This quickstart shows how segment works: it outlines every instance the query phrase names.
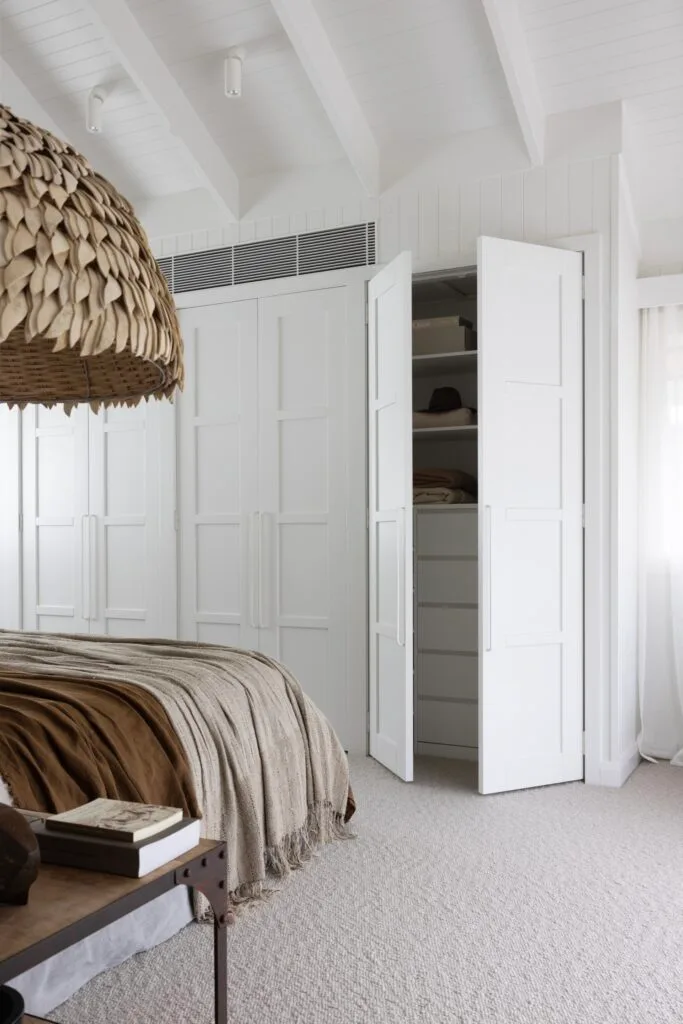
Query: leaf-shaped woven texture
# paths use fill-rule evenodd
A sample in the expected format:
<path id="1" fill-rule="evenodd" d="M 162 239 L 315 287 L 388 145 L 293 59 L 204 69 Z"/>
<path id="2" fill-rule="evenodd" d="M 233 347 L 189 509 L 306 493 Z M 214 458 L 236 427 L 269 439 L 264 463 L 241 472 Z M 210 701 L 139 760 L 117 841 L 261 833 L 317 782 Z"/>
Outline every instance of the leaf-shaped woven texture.
<path id="1" fill-rule="evenodd" d="M 0 104 L 0 401 L 12 405 L 64 403 L 67 409 L 83 401 L 92 405 L 137 404 L 142 398 L 171 396 L 183 383 L 182 342 L 174 302 L 131 205 L 70 146 Z"/>

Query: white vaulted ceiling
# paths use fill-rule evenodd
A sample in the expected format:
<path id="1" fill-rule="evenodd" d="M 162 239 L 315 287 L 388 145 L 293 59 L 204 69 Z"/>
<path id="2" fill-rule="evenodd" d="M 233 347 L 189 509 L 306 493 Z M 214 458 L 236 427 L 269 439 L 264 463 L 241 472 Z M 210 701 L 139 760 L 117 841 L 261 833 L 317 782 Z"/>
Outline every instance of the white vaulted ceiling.
<path id="1" fill-rule="evenodd" d="M 476 133 L 508 132 L 531 163 L 542 161 L 546 116 L 622 100 L 631 128 L 637 205 L 644 219 L 683 213 L 683 0 L 0 0 L 0 98 L 35 120 L 39 115 L 78 148 L 133 201 L 205 193 L 223 218 L 245 217 L 255 182 L 328 174 L 334 182 L 343 168 L 362 194 L 375 194 L 395 182 L 411 159 L 412 166 L 469 146 Z M 223 59 L 233 45 L 246 48 L 243 98 L 231 101 L 223 95 Z M 107 91 L 104 134 L 92 137 L 84 129 L 88 91 L 97 85 Z"/>
<path id="2" fill-rule="evenodd" d="M 634 133 L 633 138 L 640 177 L 639 204 L 645 216 L 683 215 L 683 0 L 520 0 L 520 9 L 537 78 L 549 113 L 576 109 L 622 99 Z"/>

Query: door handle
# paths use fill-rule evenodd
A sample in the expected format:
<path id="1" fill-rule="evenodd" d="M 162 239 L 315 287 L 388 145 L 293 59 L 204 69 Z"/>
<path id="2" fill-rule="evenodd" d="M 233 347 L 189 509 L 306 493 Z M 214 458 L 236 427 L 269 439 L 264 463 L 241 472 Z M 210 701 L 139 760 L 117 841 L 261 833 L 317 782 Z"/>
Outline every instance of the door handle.
<path id="1" fill-rule="evenodd" d="M 492 647 L 492 511 L 491 506 L 484 506 L 484 524 L 485 536 L 484 541 L 485 561 L 486 593 L 484 597 L 484 645 L 486 651 L 491 651 Z"/>
<path id="2" fill-rule="evenodd" d="M 249 517 L 248 557 L 249 565 L 249 616 L 251 628 L 257 629 L 259 624 L 258 596 L 260 591 L 259 537 L 259 512 L 252 512 Z"/>
<path id="3" fill-rule="evenodd" d="M 406 644 L 406 555 L 405 551 L 406 519 L 406 509 L 401 507 L 398 511 L 397 522 L 397 543 L 398 547 L 397 556 L 397 590 L 397 644 L 404 648 Z"/>
<path id="4" fill-rule="evenodd" d="M 98 572 L 97 556 L 98 552 L 98 516 L 90 514 L 89 518 L 89 554 L 90 558 L 89 573 L 90 577 L 89 602 L 90 620 L 97 619 L 97 612 L 98 600 L 97 602 Z"/>
<path id="5" fill-rule="evenodd" d="M 264 629 L 269 628 L 269 619 L 271 596 L 270 590 L 271 570 L 271 542 L 270 513 L 259 513 L 260 528 L 259 533 L 259 626 Z"/>
<path id="6" fill-rule="evenodd" d="M 90 529 L 90 517 L 85 514 L 81 516 L 81 594 L 82 618 L 86 621 L 90 621 L 90 545 L 89 541 Z"/>

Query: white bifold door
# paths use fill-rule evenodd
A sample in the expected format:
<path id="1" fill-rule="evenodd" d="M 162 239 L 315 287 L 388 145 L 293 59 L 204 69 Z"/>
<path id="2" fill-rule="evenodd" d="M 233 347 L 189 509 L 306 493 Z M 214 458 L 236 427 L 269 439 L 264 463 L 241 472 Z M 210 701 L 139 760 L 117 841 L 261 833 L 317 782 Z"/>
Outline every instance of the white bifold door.
<path id="1" fill-rule="evenodd" d="M 181 565 L 180 581 L 181 637 L 258 650 L 283 662 L 334 725 L 346 745 L 359 750 L 358 715 L 348 678 L 354 654 L 348 623 L 358 603 L 352 595 L 348 521 L 352 480 L 359 479 L 356 496 L 361 520 L 364 466 L 352 464 L 349 452 L 348 369 L 351 357 L 363 366 L 363 317 L 352 311 L 348 287 L 333 287 L 181 309 L 180 316 L 185 346 L 187 385 L 179 403 L 179 470 Z M 362 387 L 356 401 L 361 422 L 364 406 Z"/>
<path id="2" fill-rule="evenodd" d="M 175 636 L 177 631 L 176 593 L 175 482 L 175 447 L 174 410 L 170 403 L 153 401 L 137 407 L 101 410 L 96 416 L 87 406 L 78 407 L 68 417 L 61 408 L 28 407 L 22 414 L 21 474 L 22 480 L 22 624 L 25 629 L 120 636 Z"/>
<path id="3" fill-rule="evenodd" d="M 479 788 L 483 794 L 583 778 L 583 366 L 582 255 L 575 252 L 489 238 L 480 239 L 478 266 L 479 578 Z M 370 286 L 369 364 L 370 580 L 370 753 L 402 778 L 412 778 L 412 660 L 409 637 L 413 597 L 411 519 L 402 510 L 411 503 L 410 449 L 407 437 L 412 411 L 410 388 L 410 271 L 405 254 L 380 272 Z"/>
<path id="4" fill-rule="evenodd" d="M 368 362 L 369 576 L 369 665 L 370 699 L 369 743 L 371 755 L 407 782 L 413 779 L 413 670 L 412 411 L 412 325 L 411 302 L 412 278 L 410 253 L 403 253 L 373 278 L 368 287 Z"/>
<path id="5" fill-rule="evenodd" d="M 583 777 L 583 349 L 582 257 L 580 253 L 483 237 L 479 247 L 479 509 L 481 615 L 480 619 L 479 790 L 485 793 L 577 780 Z"/>

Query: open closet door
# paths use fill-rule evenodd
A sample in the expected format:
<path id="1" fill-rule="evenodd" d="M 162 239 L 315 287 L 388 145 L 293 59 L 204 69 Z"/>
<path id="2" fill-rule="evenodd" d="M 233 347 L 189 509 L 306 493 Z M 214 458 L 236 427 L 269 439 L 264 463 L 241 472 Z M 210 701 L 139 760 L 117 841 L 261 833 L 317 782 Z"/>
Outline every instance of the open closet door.
<path id="1" fill-rule="evenodd" d="M 412 543 L 412 329 L 411 306 L 412 273 L 410 253 L 403 253 L 369 282 L 368 373 L 369 399 L 369 469 L 370 755 L 407 782 L 413 779 L 413 598 Z"/>
<path id="2" fill-rule="evenodd" d="M 483 237 L 479 244 L 479 430 L 480 572 L 479 789 L 484 794 L 582 779 L 583 773 L 582 739 L 583 725 L 583 379 L 582 254 L 574 252 Z"/>

